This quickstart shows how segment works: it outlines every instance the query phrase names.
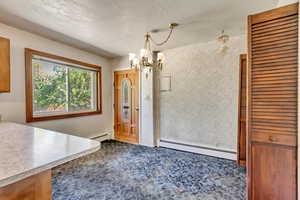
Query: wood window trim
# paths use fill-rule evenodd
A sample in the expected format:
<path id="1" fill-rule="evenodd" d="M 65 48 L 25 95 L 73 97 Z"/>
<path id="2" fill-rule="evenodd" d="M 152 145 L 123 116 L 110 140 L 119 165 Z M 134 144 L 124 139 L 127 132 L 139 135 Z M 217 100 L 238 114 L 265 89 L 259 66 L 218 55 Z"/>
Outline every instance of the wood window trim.
<path id="1" fill-rule="evenodd" d="M 26 122 L 32 122 L 52 120 L 79 117 L 94 115 L 98 115 L 103 113 L 102 110 L 102 67 L 95 65 L 63 57 L 43 52 L 27 48 L 25 48 L 25 82 L 26 104 Z M 79 65 L 85 66 L 89 68 L 95 69 L 97 72 L 97 82 L 96 86 L 97 94 L 97 99 L 96 103 L 97 109 L 94 111 L 89 112 L 73 113 L 56 115 L 35 117 L 33 114 L 33 96 L 32 91 L 33 87 L 32 82 L 32 59 L 33 55 L 36 55 L 58 60 L 69 63 Z"/>

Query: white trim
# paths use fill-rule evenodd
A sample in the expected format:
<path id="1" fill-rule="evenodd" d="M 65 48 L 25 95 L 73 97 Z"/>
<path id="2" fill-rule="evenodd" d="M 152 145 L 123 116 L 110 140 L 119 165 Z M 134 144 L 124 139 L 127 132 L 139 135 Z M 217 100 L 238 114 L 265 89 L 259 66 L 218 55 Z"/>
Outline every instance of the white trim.
<path id="1" fill-rule="evenodd" d="M 184 151 L 201 154 L 215 157 L 232 160 L 236 160 L 237 156 L 235 151 L 227 149 L 223 149 L 214 147 L 210 147 L 208 146 L 191 144 L 179 142 L 172 140 L 161 139 L 160 142 L 160 147 L 164 147 L 179 150 Z"/>

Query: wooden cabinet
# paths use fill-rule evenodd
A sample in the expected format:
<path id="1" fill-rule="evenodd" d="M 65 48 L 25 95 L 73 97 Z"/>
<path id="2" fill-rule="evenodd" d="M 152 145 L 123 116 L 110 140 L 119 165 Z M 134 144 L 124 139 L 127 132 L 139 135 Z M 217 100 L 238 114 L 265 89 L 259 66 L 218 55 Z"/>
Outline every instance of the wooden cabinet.
<path id="1" fill-rule="evenodd" d="M 239 99 L 239 103 L 238 132 L 238 151 L 237 156 L 238 154 L 237 161 L 240 166 L 241 165 L 245 166 L 246 164 L 246 97 L 247 93 L 246 95 L 247 66 L 247 56 L 246 54 L 242 54 L 241 56 L 240 54 L 240 70 Z"/>
<path id="2" fill-rule="evenodd" d="M 0 92 L 10 92 L 10 43 L 9 39 L 4 38 L 0 37 Z"/>
<path id="3" fill-rule="evenodd" d="M 248 195 L 249 200 L 297 200 L 297 133 L 297 110 L 298 92 L 297 88 L 298 80 L 298 4 L 293 4 L 288 6 L 249 16 L 248 21 L 248 69 L 247 74 L 248 78 L 247 86 L 248 90 L 247 115 L 247 140 L 248 144 L 247 159 Z"/>

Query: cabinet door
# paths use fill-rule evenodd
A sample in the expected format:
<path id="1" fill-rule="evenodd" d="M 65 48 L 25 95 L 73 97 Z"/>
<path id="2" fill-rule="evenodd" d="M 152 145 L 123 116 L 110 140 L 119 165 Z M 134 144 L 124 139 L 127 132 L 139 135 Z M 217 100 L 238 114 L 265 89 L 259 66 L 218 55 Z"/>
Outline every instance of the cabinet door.
<path id="1" fill-rule="evenodd" d="M 248 78 L 247 129 L 248 152 L 247 156 L 248 190 L 248 197 L 252 200 L 297 200 L 297 158 L 296 158 L 298 126 L 297 106 L 298 84 L 298 3 L 291 5 L 254 15 L 249 16 L 248 39 Z"/>
<path id="2" fill-rule="evenodd" d="M 0 92 L 10 92 L 10 42 L 8 39 L 0 37 Z"/>

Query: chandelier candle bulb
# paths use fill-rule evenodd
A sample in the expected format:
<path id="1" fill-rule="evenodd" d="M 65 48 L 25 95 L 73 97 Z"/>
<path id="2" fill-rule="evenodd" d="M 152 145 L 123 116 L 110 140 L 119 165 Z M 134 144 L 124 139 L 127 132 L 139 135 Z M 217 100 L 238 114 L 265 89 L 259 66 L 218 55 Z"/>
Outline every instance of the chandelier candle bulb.
<path id="1" fill-rule="evenodd" d="M 140 52 L 140 57 L 146 57 L 147 54 L 147 50 L 145 49 L 141 49 Z"/>
<path id="2" fill-rule="evenodd" d="M 158 53 L 157 56 L 157 60 L 163 62 L 164 58 L 164 54 L 162 53 Z"/>
<path id="3" fill-rule="evenodd" d="M 167 43 L 169 40 L 173 32 L 173 29 L 179 25 L 176 23 L 171 23 L 169 26 L 169 33 L 166 39 L 161 42 L 158 42 L 154 41 L 149 32 L 146 33 L 145 38 L 144 46 L 145 47 L 140 50 L 140 55 L 139 59 L 135 54 L 129 53 L 129 58 L 130 64 L 132 68 L 144 70 L 146 73 L 146 78 L 148 78 L 148 73 L 151 73 L 152 70 L 162 70 L 165 59 L 165 57 L 163 53 L 159 53 L 157 54 L 157 58 L 155 58 L 155 62 L 153 62 L 153 52 L 151 47 L 151 43 L 152 41 L 155 46 L 161 46 Z"/>
<path id="4" fill-rule="evenodd" d="M 151 65 L 153 62 L 152 57 L 149 57 L 148 60 L 148 61 Z"/>
<path id="5" fill-rule="evenodd" d="M 137 66 L 139 62 L 138 58 L 136 56 L 133 60 L 133 65 Z"/>
<path id="6" fill-rule="evenodd" d="M 137 56 L 133 53 L 129 53 L 129 61 L 133 61 L 136 57 Z"/>

